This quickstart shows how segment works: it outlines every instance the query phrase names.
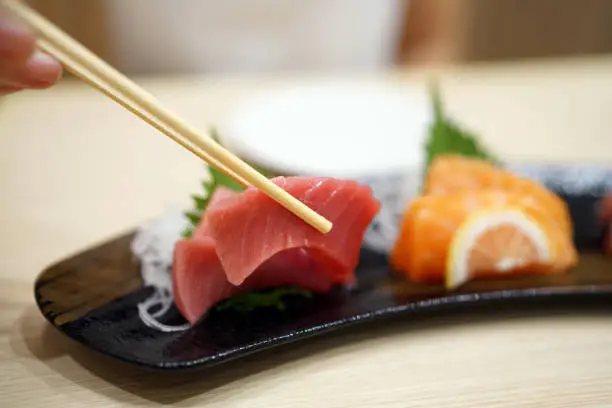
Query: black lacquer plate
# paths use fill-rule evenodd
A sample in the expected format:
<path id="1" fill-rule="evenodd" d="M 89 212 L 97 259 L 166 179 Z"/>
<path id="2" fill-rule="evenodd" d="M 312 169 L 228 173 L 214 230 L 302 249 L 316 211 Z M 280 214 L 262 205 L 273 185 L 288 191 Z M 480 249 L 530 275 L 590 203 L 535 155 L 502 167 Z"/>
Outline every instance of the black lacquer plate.
<path id="1" fill-rule="evenodd" d="M 408 319 L 425 312 L 438 312 L 476 307 L 494 310 L 499 306 L 540 305 L 551 306 L 593 302 L 604 305 L 612 305 L 612 256 L 605 256 L 602 251 L 606 227 L 599 217 L 601 200 L 612 181 L 612 172 L 589 169 L 600 177 L 590 177 L 588 183 L 575 176 L 585 169 L 581 167 L 531 167 L 520 168 L 544 182 L 559 193 L 568 203 L 575 222 L 575 242 L 581 252 L 581 259 L 577 268 L 567 274 L 547 277 L 539 276 L 521 278 L 474 281 L 455 292 L 446 292 L 438 286 L 418 285 L 409 282 L 389 269 L 384 255 L 363 248 L 357 273 L 358 285 L 350 290 L 338 290 L 324 296 L 289 299 L 287 310 L 261 309 L 246 314 L 233 311 L 215 311 L 187 331 L 166 333 L 147 327 L 139 318 L 137 304 L 151 295 L 152 289 L 143 286 L 138 261 L 130 251 L 131 233 L 120 237 L 51 266 L 40 275 L 35 284 L 35 296 L 40 309 L 51 324 L 68 336 L 97 351 L 124 361 L 152 368 L 169 369 L 201 368 L 242 357 L 255 352 L 290 343 L 359 323 L 393 317 Z M 179 323 L 183 321 L 176 309 L 170 309 L 165 318 L 167 323 Z"/>

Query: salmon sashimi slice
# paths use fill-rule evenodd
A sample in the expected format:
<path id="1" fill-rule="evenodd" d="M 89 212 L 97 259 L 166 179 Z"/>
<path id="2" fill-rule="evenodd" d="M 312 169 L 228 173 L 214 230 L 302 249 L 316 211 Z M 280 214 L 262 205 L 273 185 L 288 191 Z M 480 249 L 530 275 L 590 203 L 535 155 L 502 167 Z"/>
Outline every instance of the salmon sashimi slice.
<path id="1" fill-rule="evenodd" d="M 366 229 L 380 210 L 380 203 L 373 197 L 371 189 L 354 181 L 319 177 L 278 177 L 271 180 L 289 193 L 333 223 L 333 229 L 325 235 L 319 232 L 255 188 L 249 188 L 238 195 L 220 200 L 207 208 L 206 215 L 211 237 L 216 241 L 216 250 L 229 282 L 234 285 L 240 285 L 266 261 L 275 255 L 288 249 L 303 248 L 326 272 L 337 279 L 344 280 L 351 276 L 358 263 L 361 246 Z"/>
<path id="2" fill-rule="evenodd" d="M 413 281 L 434 283 L 444 281 L 445 265 L 450 245 L 454 235 L 465 219 L 476 211 L 499 209 L 518 209 L 523 211 L 540 224 L 552 241 L 553 255 L 551 265 L 542 265 L 541 272 L 553 272 L 563 270 L 576 264 L 578 255 L 570 235 L 560 227 L 559 223 L 532 196 L 516 191 L 508 191 L 501 189 L 489 189 L 477 191 L 462 191 L 440 195 L 421 196 L 410 203 L 403 217 L 398 237 L 390 257 L 391 264 L 395 269 L 404 273 Z"/>
<path id="3" fill-rule="evenodd" d="M 423 195 L 437 195 L 458 192 L 466 190 L 499 189 L 520 193 L 531 197 L 541 203 L 543 209 L 551 213 L 554 218 L 568 234 L 573 230 L 572 222 L 567 205 L 560 197 L 535 180 L 518 176 L 485 160 L 457 155 L 450 154 L 437 156 L 431 163 L 425 181 Z"/>
<path id="4" fill-rule="evenodd" d="M 175 247 L 172 279 L 175 304 L 178 310 L 190 323 L 194 324 L 208 312 L 210 308 L 221 301 L 237 295 L 259 290 L 284 286 L 293 286 L 319 293 L 326 293 L 338 284 L 346 283 L 329 275 L 301 248 L 288 250 L 278 254 L 263 264 L 238 287 L 228 282 L 224 269 L 215 250 L 215 241 L 211 238 L 203 237 L 199 239 L 185 239 L 178 242 Z"/>

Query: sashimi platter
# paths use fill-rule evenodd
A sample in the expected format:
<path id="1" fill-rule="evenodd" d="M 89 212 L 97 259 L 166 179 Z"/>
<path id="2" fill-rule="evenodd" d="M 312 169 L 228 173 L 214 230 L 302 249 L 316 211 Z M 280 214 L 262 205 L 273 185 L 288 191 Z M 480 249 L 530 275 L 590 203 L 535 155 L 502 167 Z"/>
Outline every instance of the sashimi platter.
<path id="1" fill-rule="evenodd" d="M 38 307 L 49 322 L 66 335 L 97 351 L 132 364 L 166 370 L 206 367 L 290 343 L 297 348 L 301 342 L 318 335 L 383 318 L 410 319 L 424 311 L 442 313 L 480 304 L 493 313 L 499 306 L 525 304 L 550 307 L 556 304 L 612 305 L 612 169 L 590 165 L 508 164 L 500 152 L 491 152 L 479 139 L 446 115 L 437 89 L 433 86 L 431 96 L 433 116 L 422 148 L 425 158 L 416 194 L 402 194 L 402 173 L 352 178 L 279 173 L 254 162 L 271 181 L 334 224 L 328 233 L 317 231 L 254 187 L 243 187 L 213 167 L 205 168 L 201 190 L 193 193 L 193 208 L 161 215 L 131 232 L 56 263 L 41 273 L 34 286 Z"/>

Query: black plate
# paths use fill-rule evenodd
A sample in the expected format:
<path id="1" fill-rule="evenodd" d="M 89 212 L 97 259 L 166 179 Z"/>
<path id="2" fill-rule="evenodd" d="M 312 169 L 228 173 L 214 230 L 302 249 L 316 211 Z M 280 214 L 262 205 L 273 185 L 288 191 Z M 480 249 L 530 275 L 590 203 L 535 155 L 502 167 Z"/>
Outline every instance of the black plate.
<path id="1" fill-rule="evenodd" d="M 577 268 L 568 274 L 547 277 L 537 276 L 506 280 L 498 279 L 471 282 L 455 292 L 446 293 L 440 287 L 412 284 L 388 269 L 386 256 L 364 249 L 357 272 L 358 286 L 350 290 L 338 290 L 324 296 L 290 299 L 287 310 L 263 309 L 246 314 L 230 311 L 214 312 L 188 330 L 182 332 L 164 333 L 148 327 L 139 318 L 137 305 L 151 295 L 152 289 L 143 286 L 138 261 L 130 251 L 131 233 L 86 251 L 52 266 L 41 274 L 35 284 L 35 296 L 40 309 L 50 323 L 68 336 L 98 351 L 127 362 L 159 369 L 180 369 L 205 367 L 358 323 L 401 315 L 405 318 L 421 313 L 478 306 L 491 309 L 491 305 L 515 307 L 524 304 L 563 304 L 594 301 L 609 305 L 612 298 L 612 258 L 602 255 L 604 228 L 598 217 L 599 203 L 608 187 L 599 183 L 577 190 L 557 183 L 558 177 L 549 180 L 544 177 L 543 181 L 559 192 L 568 203 L 575 222 L 575 242 L 581 252 L 581 259 Z M 166 322 L 179 323 L 184 321 L 173 307 L 165 316 Z M 603 179 L 612 180 L 607 174 Z"/>

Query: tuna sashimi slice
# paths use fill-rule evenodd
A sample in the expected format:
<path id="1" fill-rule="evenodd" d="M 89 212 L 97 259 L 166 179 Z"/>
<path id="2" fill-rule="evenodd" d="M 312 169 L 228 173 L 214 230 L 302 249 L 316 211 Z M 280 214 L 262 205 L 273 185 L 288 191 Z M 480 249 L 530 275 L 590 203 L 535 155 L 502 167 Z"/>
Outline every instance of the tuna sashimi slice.
<path id="1" fill-rule="evenodd" d="M 334 286 L 342 282 L 326 273 L 303 248 L 293 249 L 279 253 L 263 264 L 248 278 L 239 286 L 235 286 L 228 282 L 223 268 L 215 251 L 215 242 L 210 238 L 202 237 L 198 239 L 187 239 L 179 241 L 175 247 L 172 277 L 173 281 L 173 293 L 176 306 L 183 316 L 192 324 L 199 320 L 211 307 L 220 301 L 236 295 L 252 291 L 283 286 L 295 286 L 318 293 L 326 293 Z"/>
<path id="2" fill-rule="evenodd" d="M 214 191 L 212 196 L 208 204 L 208 207 L 214 206 L 224 199 L 229 197 L 233 197 L 240 194 L 232 190 L 224 187 L 217 187 Z M 200 221 L 194 230 L 192 234 L 192 239 L 210 238 L 210 236 L 207 218 L 205 215 L 201 217 Z"/>
<path id="3" fill-rule="evenodd" d="M 229 282 L 237 286 L 242 284 L 265 262 L 277 254 L 290 249 L 303 248 L 325 272 L 337 279 L 344 280 L 351 276 L 358 263 L 360 250 L 366 229 L 380 209 L 380 204 L 373 196 L 370 188 L 354 181 L 319 177 L 278 177 L 271 180 L 334 224 L 332 230 L 326 234 L 322 234 L 258 190 L 251 187 L 237 195 L 225 197 L 209 205 L 206 211 L 207 232 L 216 244 L 216 251 Z"/>
<path id="4" fill-rule="evenodd" d="M 299 182 L 287 190 L 291 193 L 301 192 L 304 202 L 327 216 L 334 224 L 334 229 L 322 239 L 323 235 L 314 230 L 304 232 L 303 227 L 311 228 L 300 221 L 296 222 L 289 217 L 280 217 L 283 240 L 275 243 L 270 240 L 266 243 L 260 232 L 249 245 L 240 238 L 232 243 L 238 250 L 224 251 L 231 257 L 249 247 L 252 253 L 263 252 L 260 256 L 252 259 L 250 265 L 252 269 L 238 285 L 230 281 L 221 259 L 217 241 L 219 231 L 236 227 L 227 222 L 215 230 L 211 227 L 211 214 L 222 214 L 227 218 L 238 200 L 253 200 L 252 190 L 239 193 L 223 188 L 218 188 L 208 204 L 208 208 L 194 232 L 192 238 L 179 241 L 175 246 L 172 277 L 175 303 L 182 315 L 191 323 L 195 323 L 214 305 L 220 301 L 242 293 L 276 287 L 293 286 L 319 293 L 327 292 L 336 285 L 354 283 L 354 269 L 357 265 L 362 238 L 367 226 L 379 209 L 379 204 L 372 197 L 369 189 L 354 182 L 326 179 L 291 178 L 273 180 L 278 183 L 292 183 L 292 179 Z M 252 208 L 253 214 L 240 208 L 231 218 L 236 224 L 243 224 L 254 215 L 258 216 L 277 217 L 276 207 L 286 210 L 265 196 L 263 202 L 255 195 L 255 201 L 249 201 L 247 205 L 257 204 Z M 273 218 L 269 218 L 267 234 L 278 235 L 279 227 L 273 229 Z M 345 203 L 340 206 L 336 197 L 344 197 Z M 335 245 L 333 239 L 342 240 L 341 245 Z M 242 223 L 237 222 L 238 217 L 246 217 Z M 241 229 L 239 237 L 249 230 Z M 258 226 L 251 223 L 253 228 Z"/>
<path id="5" fill-rule="evenodd" d="M 189 322 L 193 323 L 217 301 L 231 295 L 231 291 L 235 288 L 228 284 L 222 267 L 216 254 L 214 240 L 203 238 L 201 239 L 185 239 L 176 243 L 174 250 L 172 273 L 173 295 L 176 307 Z"/>

